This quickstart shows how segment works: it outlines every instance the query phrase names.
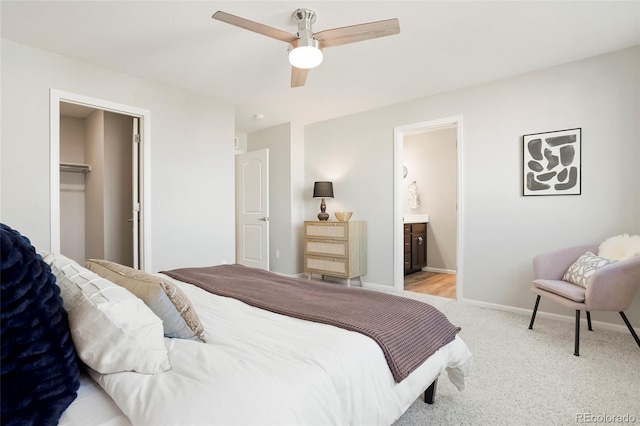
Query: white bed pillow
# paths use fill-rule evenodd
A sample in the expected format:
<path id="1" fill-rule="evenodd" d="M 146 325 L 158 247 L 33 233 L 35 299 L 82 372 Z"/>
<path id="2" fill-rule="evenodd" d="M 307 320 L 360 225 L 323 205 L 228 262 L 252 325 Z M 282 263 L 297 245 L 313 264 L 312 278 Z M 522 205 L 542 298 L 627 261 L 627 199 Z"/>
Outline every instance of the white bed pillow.
<path id="1" fill-rule="evenodd" d="M 599 245 L 598 256 L 611 260 L 624 260 L 640 254 L 640 235 L 635 235 L 631 236 L 627 234 L 623 234 L 615 236 L 609 238 Z"/>
<path id="2" fill-rule="evenodd" d="M 94 370 L 104 374 L 127 371 L 149 374 L 155 374 L 171 369 L 164 341 L 162 322 L 143 302 L 125 289 L 82 267 L 72 260 L 60 254 L 44 253 L 40 252 L 45 262 L 49 264 L 60 288 L 65 310 L 68 314 L 71 333 L 78 355 L 82 361 Z"/>
<path id="3" fill-rule="evenodd" d="M 195 310 L 187 296 L 174 284 L 157 276 L 120 264 L 100 259 L 88 259 L 85 265 L 90 270 L 110 281 L 125 288 L 139 298 L 163 321 L 164 335 L 170 338 L 178 338 L 194 340 L 205 342 L 204 328 Z"/>

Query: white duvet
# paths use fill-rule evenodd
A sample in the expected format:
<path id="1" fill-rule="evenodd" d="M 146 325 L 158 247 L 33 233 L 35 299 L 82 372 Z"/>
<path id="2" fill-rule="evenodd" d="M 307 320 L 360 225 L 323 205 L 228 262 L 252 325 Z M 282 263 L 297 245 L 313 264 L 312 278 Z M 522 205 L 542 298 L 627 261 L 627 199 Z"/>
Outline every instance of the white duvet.
<path id="1" fill-rule="evenodd" d="M 395 383 L 381 349 L 373 340 L 363 335 L 331 326 L 288 317 L 251 307 L 233 299 L 212 295 L 192 285 L 172 280 L 188 295 L 205 327 L 207 343 L 178 339 L 165 339 L 172 368 L 162 374 L 150 375 L 128 372 L 103 375 L 92 371 L 91 375 L 113 399 L 134 425 L 348 425 L 390 425 L 415 401 L 429 384 L 445 370 L 454 384 L 462 391 L 472 356 L 460 337 L 438 351 L 401 383 Z"/>

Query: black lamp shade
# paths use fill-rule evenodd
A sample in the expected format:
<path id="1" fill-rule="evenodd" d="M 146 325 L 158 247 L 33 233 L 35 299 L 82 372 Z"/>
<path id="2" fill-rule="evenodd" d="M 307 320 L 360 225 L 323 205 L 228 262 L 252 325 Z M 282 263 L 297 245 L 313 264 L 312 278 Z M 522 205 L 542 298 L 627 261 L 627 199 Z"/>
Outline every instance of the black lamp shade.
<path id="1" fill-rule="evenodd" d="M 332 182 L 323 181 L 319 181 L 314 183 L 314 188 L 313 197 L 315 198 L 322 197 L 333 198 L 334 196 Z"/>

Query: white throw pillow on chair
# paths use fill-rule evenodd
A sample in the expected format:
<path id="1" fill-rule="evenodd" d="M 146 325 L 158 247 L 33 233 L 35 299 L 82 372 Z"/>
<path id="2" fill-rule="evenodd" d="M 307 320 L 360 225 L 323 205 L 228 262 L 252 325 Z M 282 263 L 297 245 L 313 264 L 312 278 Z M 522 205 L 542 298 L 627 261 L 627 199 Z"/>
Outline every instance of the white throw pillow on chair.
<path id="1" fill-rule="evenodd" d="M 590 277 L 599 269 L 603 267 L 616 262 L 615 260 L 611 260 L 600 257 L 590 252 L 587 252 L 579 257 L 568 269 L 565 273 L 562 279 L 585 288 L 586 288 Z"/>

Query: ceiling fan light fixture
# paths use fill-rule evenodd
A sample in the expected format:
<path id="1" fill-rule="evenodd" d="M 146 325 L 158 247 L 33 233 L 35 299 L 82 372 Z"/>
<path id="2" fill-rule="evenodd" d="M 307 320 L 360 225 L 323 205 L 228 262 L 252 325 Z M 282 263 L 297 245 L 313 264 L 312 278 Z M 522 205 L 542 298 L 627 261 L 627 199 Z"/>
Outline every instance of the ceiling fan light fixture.
<path id="1" fill-rule="evenodd" d="M 292 66 L 291 75 L 291 88 L 304 86 L 309 70 L 321 64 L 323 60 L 323 50 L 330 47 L 353 43 L 400 33 L 399 20 L 395 18 L 330 29 L 319 32 L 313 32 L 312 24 L 316 22 L 317 16 L 312 9 L 298 8 L 292 15 L 292 20 L 297 23 L 298 31 L 294 34 L 221 11 L 213 13 L 212 18 L 289 44 L 288 54 L 289 61 Z"/>
<path id="2" fill-rule="evenodd" d="M 296 45 L 291 46 L 289 50 L 289 61 L 292 66 L 301 69 L 309 69 L 314 68 L 321 64 L 323 60 L 323 53 L 321 49 L 319 49 L 317 40 L 310 38 L 312 39 L 298 39 Z"/>

